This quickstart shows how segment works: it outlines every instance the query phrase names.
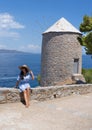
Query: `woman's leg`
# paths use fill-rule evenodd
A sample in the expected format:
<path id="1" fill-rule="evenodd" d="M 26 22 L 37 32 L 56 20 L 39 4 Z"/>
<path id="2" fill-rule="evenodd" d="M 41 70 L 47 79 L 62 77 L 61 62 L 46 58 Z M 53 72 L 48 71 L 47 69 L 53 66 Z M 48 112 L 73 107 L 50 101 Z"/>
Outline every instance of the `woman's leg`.
<path id="1" fill-rule="evenodd" d="M 26 106 L 27 108 L 29 105 L 29 103 L 27 94 L 27 90 L 25 90 L 23 91 L 24 95 L 24 98 Z"/>
<path id="2" fill-rule="evenodd" d="M 27 90 L 27 93 L 28 105 L 30 105 L 30 88 L 29 87 L 25 90 Z"/>

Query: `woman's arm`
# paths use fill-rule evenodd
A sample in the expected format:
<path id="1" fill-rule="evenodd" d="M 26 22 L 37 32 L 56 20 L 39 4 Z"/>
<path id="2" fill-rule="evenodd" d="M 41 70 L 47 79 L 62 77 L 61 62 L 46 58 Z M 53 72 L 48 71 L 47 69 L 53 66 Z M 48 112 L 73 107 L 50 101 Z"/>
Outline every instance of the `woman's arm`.
<path id="1" fill-rule="evenodd" d="M 17 88 L 19 84 L 20 80 L 20 76 L 18 76 L 15 88 Z"/>
<path id="2" fill-rule="evenodd" d="M 32 71 L 29 72 L 32 78 L 33 81 L 34 79 L 34 75 Z"/>
<path id="3" fill-rule="evenodd" d="M 19 81 L 16 82 L 16 88 L 19 84 Z"/>

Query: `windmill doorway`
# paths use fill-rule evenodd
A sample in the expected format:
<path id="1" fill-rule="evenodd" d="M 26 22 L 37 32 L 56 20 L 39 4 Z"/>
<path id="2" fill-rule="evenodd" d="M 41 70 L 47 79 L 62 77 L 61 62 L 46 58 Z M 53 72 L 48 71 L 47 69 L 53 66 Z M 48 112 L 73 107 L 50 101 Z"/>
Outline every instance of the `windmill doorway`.
<path id="1" fill-rule="evenodd" d="M 79 59 L 74 59 L 74 61 L 73 72 L 74 74 L 78 74 L 79 70 Z"/>

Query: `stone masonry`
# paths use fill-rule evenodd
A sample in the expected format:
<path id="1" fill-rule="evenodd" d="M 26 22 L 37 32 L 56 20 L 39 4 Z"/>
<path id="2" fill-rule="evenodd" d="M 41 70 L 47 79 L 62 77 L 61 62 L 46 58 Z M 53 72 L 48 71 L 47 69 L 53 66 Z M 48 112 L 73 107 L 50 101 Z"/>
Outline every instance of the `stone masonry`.
<path id="1" fill-rule="evenodd" d="M 31 100 L 36 100 L 40 101 L 51 100 L 51 99 L 64 97 L 74 94 L 83 94 L 92 93 L 92 84 L 77 84 L 73 85 L 69 85 L 55 86 L 42 87 L 32 88 L 31 91 Z M 22 93 L 20 94 L 18 89 L 10 88 L 0 88 L 0 104 L 3 103 L 11 103 L 20 102 L 22 98 L 23 101 Z"/>
<path id="2" fill-rule="evenodd" d="M 79 63 L 78 74 L 81 74 L 81 66 L 82 60 L 81 56 L 82 54 L 81 47 L 77 39 L 79 35 L 80 34 L 68 33 L 47 33 L 43 35 L 43 39 L 42 52 L 42 59 L 41 64 L 42 62 L 41 78 L 42 76 L 41 82 L 41 86 L 45 86 L 54 85 L 59 82 L 62 81 L 63 81 L 71 77 L 72 77 L 73 73 L 74 61 L 74 59 L 79 59 Z"/>

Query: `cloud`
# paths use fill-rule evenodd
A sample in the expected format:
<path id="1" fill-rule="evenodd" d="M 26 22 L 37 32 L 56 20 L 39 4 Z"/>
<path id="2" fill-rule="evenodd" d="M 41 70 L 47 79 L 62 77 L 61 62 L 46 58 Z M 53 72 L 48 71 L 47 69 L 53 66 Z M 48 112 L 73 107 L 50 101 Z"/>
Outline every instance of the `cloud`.
<path id="1" fill-rule="evenodd" d="M 14 20 L 14 17 L 8 13 L 1 13 L 0 16 L 0 29 L 17 29 L 24 28 L 24 25 L 22 25 Z"/>
<path id="2" fill-rule="evenodd" d="M 29 44 L 25 46 L 22 46 L 20 49 L 20 50 L 25 52 L 36 53 L 41 53 L 41 46 L 39 45 Z"/>
<path id="3" fill-rule="evenodd" d="M 82 54 L 86 54 L 85 47 L 82 47 Z"/>
<path id="4" fill-rule="evenodd" d="M 6 49 L 6 46 L 1 44 L 0 47 L 0 49 Z"/>
<path id="5" fill-rule="evenodd" d="M 8 30 L 4 31 L 3 30 L 1 31 L 0 32 L 0 37 L 15 38 L 16 39 L 20 37 L 19 33 L 12 31 L 6 31 Z"/>
<path id="6" fill-rule="evenodd" d="M 20 34 L 16 31 L 13 30 L 15 30 L 24 29 L 25 27 L 25 26 L 14 20 L 14 17 L 8 13 L 0 13 L 0 37 L 4 37 L 15 38 L 19 38 Z"/>

